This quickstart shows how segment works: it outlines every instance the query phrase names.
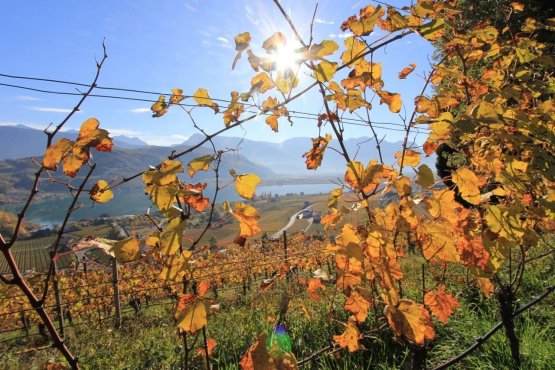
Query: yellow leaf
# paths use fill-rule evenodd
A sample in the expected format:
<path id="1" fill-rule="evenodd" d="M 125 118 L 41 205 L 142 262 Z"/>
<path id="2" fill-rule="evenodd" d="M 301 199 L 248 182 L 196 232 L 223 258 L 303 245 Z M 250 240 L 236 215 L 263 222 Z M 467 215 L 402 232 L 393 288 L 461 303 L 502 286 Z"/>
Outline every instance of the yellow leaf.
<path id="1" fill-rule="evenodd" d="M 107 189 L 109 185 L 105 180 L 99 180 L 93 187 L 90 191 L 90 199 L 96 202 L 103 203 L 107 202 L 113 198 L 113 193 L 111 190 Z"/>
<path id="2" fill-rule="evenodd" d="M 319 59 L 332 54 L 340 48 L 337 43 L 331 40 L 323 40 L 320 44 L 316 44 L 312 45 L 309 51 L 309 59 Z"/>
<path id="3" fill-rule="evenodd" d="M 67 156 L 69 150 L 73 147 L 74 143 L 73 141 L 63 138 L 61 138 L 54 143 L 54 144 L 49 146 L 46 150 L 45 154 L 43 158 L 43 165 L 46 169 L 55 171 L 57 168 L 57 163 Z"/>
<path id="4" fill-rule="evenodd" d="M 428 188 L 432 186 L 435 182 L 435 180 L 434 175 L 432 171 L 427 165 L 423 164 L 418 169 L 418 178 L 416 181 L 418 184 L 424 188 Z"/>
<path id="5" fill-rule="evenodd" d="M 159 253 L 171 256 L 176 254 L 179 250 L 181 246 L 182 242 L 182 236 L 188 224 L 187 220 L 183 220 L 183 222 L 179 216 L 174 218 L 168 223 L 164 229 L 160 234 L 159 245 Z"/>
<path id="6" fill-rule="evenodd" d="M 283 33 L 279 32 L 276 32 L 266 40 L 264 42 L 262 46 L 265 51 L 270 54 L 277 51 L 280 47 L 286 43 L 286 39 Z"/>
<path id="7" fill-rule="evenodd" d="M 433 340 L 435 337 L 435 329 L 432 323 L 429 312 L 421 305 L 406 299 L 400 299 L 397 307 L 388 305 L 385 309 L 385 314 L 392 329 L 397 336 L 402 336 L 414 343 L 420 345 L 424 345 L 426 340 Z"/>
<path id="8" fill-rule="evenodd" d="M 329 62 L 325 60 L 314 66 L 313 75 L 319 82 L 326 82 L 332 80 L 336 70 L 337 70 L 338 64 L 334 62 Z"/>
<path id="9" fill-rule="evenodd" d="M 432 20 L 425 24 L 417 28 L 418 32 L 425 38 L 430 41 L 435 41 L 442 37 L 445 32 L 445 23 L 443 18 L 438 18 Z"/>
<path id="10" fill-rule="evenodd" d="M 169 100 L 169 104 L 178 104 L 185 98 L 183 95 L 183 90 L 178 88 L 174 88 L 173 90 L 172 88 L 172 95 L 171 95 Z"/>
<path id="11" fill-rule="evenodd" d="M 204 106 L 212 108 L 215 112 L 215 113 L 219 112 L 219 108 L 217 104 L 213 102 L 209 95 L 207 90 L 203 88 L 200 88 L 194 93 L 193 98 L 198 105 L 200 106 Z"/>
<path id="12" fill-rule="evenodd" d="M 253 174 L 243 174 L 245 175 L 240 175 L 235 178 L 235 187 L 238 194 L 242 197 L 248 199 L 252 199 L 254 195 L 256 190 L 256 186 L 260 183 L 260 179 L 257 175 Z"/>
<path id="13" fill-rule="evenodd" d="M 145 188 L 145 192 L 150 198 L 153 204 L 155 204 L 160 212 L 165 213 L 168 211 L 175 201 L 175 197 L 178 191 L 178 190 L 175 186 L 165 185 L 159 185 L 154 183 L 149 185 Z"/>
<path id="14" fill-rule="evenodd" d="M 157 101 L 151 106 L 151 110 L 153 113 L 153 117 L 157 118 L 163 116 L 166 112 L 167 114 L 167 105 L 165 101 L 165 95 L 160 95 Z"/>
<path id="15" fill-rule="evenodd" d="M 345 39 L 344 44 L 346 46 L 346 50 L 342 54 L 342 60 L 344 65 L 351 63 L 352 60 L 358 57 L 366 51 L 367 47 L 364 43 L 360 41 L 355 37 L 352 36 Z M 359 63 L 364 59 L 360 58 L 355 63 Z"/>
<path id="16" fill-rule="evenodd" d="M 249 32 L 246 32 L 239 34 L 234 37 L 235 44 L 235 48 L 237 52 L 236 56 L 232 64 L 232 70 L 234 69 L 237 62 L 241 57 L 241 53 L 247 48 L 248 48 L 251 40 L 251 37 Z"/>
<path id="17" fill-rule="evenodd" d="M 395 179 L 393 183 L 396 190 L 400 197 L 404 197 L 410 195 L 411 193 L 410 179 L 406 176 L 402 176 L 396 179 Z"/>
<path id="18" fill-rule="evenodd" d="M 78 140 L 80 140 L 89 135 L 93 132 L 99 127 L 100 123 L 97 119 L 93 118 L 88 118 L 81 126 L 79 132 Z"/>
<path id="19" fill-rule="evenodd" d="M 481 197 L 479 185 L 479 179 L 472 171 L 465 167 L 461 167 L 454 172 L 452 176 L 452 181 L 456 184 L 463 199 L 467 201 L 472 204 L 476 205 L 480 204 Z"/>
<path id="20" fill-rule="evenodd" d="M 182 294 L 179 299 L 178 306 L 175 316 L 178 328 L 182 331 L 192 334 L 196 333 L 199 330 L 206 326 L 207 320 L 207 316 L 209 305 L 204 299 L 195 296 L 191 294 Z"/>
<path id="21" fill-rule="evenodd" d="M 212 155 L 205 155 L 194 159 L 190 162 L 188 164 L 188 173 L 191 178 L 199 171 L 207 171 L 209 168 L 212 161 Z"/>
<path id="22" fill-rule="evenodd" d="M 436 258 L 444 261 L 453 262 L 459 262 L 460 258 L 455 243 L 456 238 L 453 226 L 443 219 L 439 219 L 437 220 L 429 221 L 420 223 L 417 229 L 417 233 L 418 239 L 422 246 L 422 253 L 427 260 L 432 260 Z"/>
<path id="23" fill-rule="evenodd" d="M 251 89 L 249 93 L 249 95 L 251 95 L 255 92 L 257 91 L 261 93 L 264 93 L 271 89 L 275 86 L 272 80 L 268 74 L 264 72 L 260 72 L 260 73 L 254 76 L 251 80 Z"/>
<path id="24" fill-rule="evenodd" d="M 134 237 L 131 237 L 126 239 L 115 242 L 112 249 L 114 256 L 118 262 L 123 263 L 131 262 L 137 260 L 141 258 L 140 244 L 138 239 Z"/>
<path id="25" fill-rule="evenodd" d="M 262 230 L 259 227 L 257 222 L 260 217 L 256 209 L 248 204 L 240 202 L 235 202 L 233 207 L 232 214 L 240 223 L 240 236 L 253 236 Z"/>
<path id="26" fill-rule="evenodd" d="M 403 159 L 401 163 L 401 158 L 403 157 L 403 153 L 400 151 L 396 152 L 395 156 L 399 161 L 399 165 L 414 167 L 418 166 L 420 162 L 420 153 L 410 149 L 406 149 Z"/>

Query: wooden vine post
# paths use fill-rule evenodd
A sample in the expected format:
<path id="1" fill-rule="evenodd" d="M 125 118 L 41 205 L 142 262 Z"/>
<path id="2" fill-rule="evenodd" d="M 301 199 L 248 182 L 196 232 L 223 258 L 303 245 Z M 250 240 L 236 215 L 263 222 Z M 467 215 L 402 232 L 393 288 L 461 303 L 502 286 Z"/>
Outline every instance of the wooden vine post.
<path id="1" fill-rule="evenodd" d="M 115 326 L 119 329 L 121 326 L 121 307 L 119 287 L 119 279 L 118 264 L 116 259 L 112 257 L 112 282 L 114 294 L 115 319 Z"/>

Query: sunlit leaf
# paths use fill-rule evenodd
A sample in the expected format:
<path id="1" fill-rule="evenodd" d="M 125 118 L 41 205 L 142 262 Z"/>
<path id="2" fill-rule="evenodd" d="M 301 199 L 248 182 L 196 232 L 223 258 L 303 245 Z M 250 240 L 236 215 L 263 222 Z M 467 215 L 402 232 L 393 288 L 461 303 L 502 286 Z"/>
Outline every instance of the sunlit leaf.
<path id="1" fill-rule="evenodd" d="M 207 316 L 209 308 L 209 304 L 203 299 L 190 294 L 182 294 L 179 298 L 175 317 L 178 328 L 182 331 L 193 334 L 206 326 L 207 320 Z"/>
<path id="2" fill-rule="evenodd" d="M 428 188 L 432 186 L 435 182 L 435 178 L 433 173 L 432 171 L 427 165 L 423 164 L 418 169 L 418 178 L 415 183 L 417 183 L 424 188 Z"/>
<path id="3" fill-rule="evenodd" d="M 159 117 L 163 116 L 168 110 L 167 105 L 165 101 L 165 95 L 160 95 L 157 101 L 151 106 L 151 110 L 154 114 L 152 116 L 156 118 Z"/>
<path id="4" fill-rule="evenodd" d="M 172 91 L 172 95 L 171 95 L 169 100 L 169 104 L 179 104 L 185 98 L 183 95 L 183 90 L 178 88 L 175 88 L 170 91 Z"/>
<path id="5" fill-rule="evenodd" d="M 57 170 L 57 164 L 66 156 L 68 152 L 73 146 L 74 142 L 65 138 L 60 138 L 53 144 L 47 148 L 45 154 L 43 158 L 43 165 L 46 169 L 53 170 L 53 171 Z"/>
<path id="6" fill-rule="evenodd" d="M 387 305 L 385 309 L 385 314 L 388 320 L 390 326 L 397 336 L 402 336 L 414 343 L 420 345 L 424 345 L 426 340 L 433 340 L 435 337 L 435 330 L 429 313 L 422 305 L 418 304 L 413 301 L 405 299 L 401 299 L 397 307 Z"/>
<path id="7" fill-rule="evenodd" d="M 403 156 L 403 152 L 399 151 L 395 153 L 395 158 L 397 158 L 399 162 L 399 165 L 401 165 L 401 161 L 403 166 L 417 167 L 420 162 L 420 153 L 415 151 L 411 149 L 406 149 L 404 153 L 404 158 Z"/>
<path id="8" fill-rule="evenodd" d="M 129 237 L 129 238 L 115 242 L 112 249 L 114 256 L 118 262 L 123 263 L 131 262 L 141 258 L 140 244 L 139 240 L 135 237 Z"/>
<path id="9" fill-rule="evenodd" d="M 463 199 L 474 205 L 480 204 L 481 197 L 478 177 L 472 171 L 465 167 L 461 167 L 456 170 L 452 175 L 452 181 L 456 184 Z"/>
<path id="10" fill-rule="evenodd" d="M 376 92 L 380 98 L 380 103 L 384 103 L 387 104 L 391 112 L 396 113 L 400 111 L 402 106 L 402 102 L 400 94 L 396 93 L 392 93 L 382 90 L 377 90 Z"/>
<path id="11" fill-rule="evenodd" d="M 329 62 L 325 60 L 314 66 L 313 76 L 320 82 L 326 82 L 332 80 L 335 73 L 338 67 L 338 64 L 334 62 Z"/>
<path id="12" fill-rule="evenodd" d="M 264 42 L 262 46 L 265 51 L 270 54 L 275 52 L 282 46 L 286 43 L 286 39 L 283 33 L 280 32 L 276 32 L 266 40 Z"/>
<path id="13" fill-rule="evenodd" d="M 204 106 L 212 108 L 215 112 L 215 113 L 219 112 L 219 108 L 217 103 L 213 102 L 209 95 L 207 90 L 203 88 L 198 88 L 200 89 L 197 89 L 193 96 L 193 98 L 198 105 L 200 106 Z"/>
<path id="14" fill-rule="evenodd" d="M 213 158 L 212 155 L 205 155 L 194 159 L 188 163 L 188 173 L 190 177 L 192 177 L 199 171 L 207 171 L 209 168 Z"/>
<path id="15" fill-rule="evenodd" d="M 260 179 L 257 175 L 253 174 L 243 174 L 245 175 L 240 175 L 235 178 L 235 188 L 238 194 L 242 197 L 248 199 L 252 199 L 254 196 L 256 190 L 256 186 L 260 183 Z"/>
<path id="16" fill-rule="evenodd" d="M 307 169 L 316 169 L 320 166 L 323 159 L 324 153 L 327 146 L 329 142 L 332 138 L 330 134 L 326 134 L 325 138 L 321 136 L 313 139 L 312 140 L 313 147 L 307 152 L 303 154 L 303 157 L 307 159 L 305 161 L 306 163 Z"/>
<path id="17" fill-rule="evenodd" d="M 351 316 L 348 321 L 346 325 L 345 330 L 341 335 L 334 335 L 333 338 L 334 342 L 338 344 L 342 348 L 348 348 L 350 352 L 354 352 L 365 347 L 358 343 L 361 338 L 361 334 L 356 325 L 356 320 L 354 316 Z"/>
<path id="18" fill-rule="evenodd" d="M 113 198 L 113 192 L 108 189 L 109 185 L 105 180 L 99 180 L 93 187 L 90 191 L 89 194 L 90 199 L 96 202 L 103 203 L 107 202 Z"/>
<path id="19" fill-rule="evenodd" d="M 368 315 L 368 311 L 371 306 L 372 299 L 371 298 L 370 292 L 361 288 L 356 289 L 358 290 L 353 290 L 345 302 L 344 309 L 352 313 L 358 323 L 364 323 Z"/>
<path id="20" fill-rule="evenodd" d="M 322 298 L 318 295 L 317 291 L 320 290 L 324 290 L 326 289 L 325 285 L 322 284 L 320 279 L 316 278 L 313 278 L 309 283 L 307 288 L 307 292 L 310 299 L 314 301 L 318 301 Z"/>
<path id="21" fill-rule="evenodd" d="M 234 37 L 235 44 L 235 48 L 237 52 L 237 53 L 232 64 L 232 69 L 234 69 L 238 60 L 241 58 L 241 54 L 244 50 L 248 48 L 251 40 L 251 37 L 249 32 L 246 32 L 239 34 Z"/>
<path id="22" fill-rule="evenodd" d="M 460 307 L 460 304 L 457 299 L 447 292 L 445 287 L 443 284 L 438 287 L 437 291 L 431 291 L 427 293 L 424 298 L 425 305 L 429 307 L 433 315 L 437 317 L 443 324 L 447 323 L 449 316 L 454 313 L 454 309 Z"/>
<path id="23" fill-rule="evenodd" d="M 412 64 L 411 62 L 408 67 L 402 68 L 404 69 L 400 72 L 399 73 L 398 78 L 401 79 L 405 79 L 409 74 L 413 72 L 416 67 L 416 64 Z"/>

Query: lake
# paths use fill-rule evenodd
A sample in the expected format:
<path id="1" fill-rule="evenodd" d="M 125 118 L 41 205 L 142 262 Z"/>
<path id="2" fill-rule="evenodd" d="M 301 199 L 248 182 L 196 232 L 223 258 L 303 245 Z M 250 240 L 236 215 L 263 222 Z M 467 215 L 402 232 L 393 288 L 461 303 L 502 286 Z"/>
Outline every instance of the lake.
<path id="1" fill-rule="evenodd" d="M 114 216 L 145 213 L 151 203 L 148 198 L 139 188 L 125 191 L 116 191 L 113 199 L 106 204 L 92 203 L 88 198 L 88 193 L 82 196 L 84 206 L 74 211 L 69 220 L 77 220 L 90 217 L 96 217 L 105 213 Z M 61 224 L 71 200 L 69 197 L 62 198 L 58 197 L 51 199 L 46 199 L 32 203 L 26 215 L 26 219 L 43 225 Z M 330 183 L 323 184 L 294 184 L 257 186 L 257 194 L 268 193 L 284 196 L 288 194 L 308 195 L 325 193 L 329 193 L 337 185 Z M 237 194 L 232 184 L 220 191 L 217 202 L 230 201 L 236 201 L 241 199 Z M 18 213 L 22 205 L 1 205 L 0 209 L 13 213 Z M 213 190 L 209 186 L 205 192 L 205 196 L 213 195 Z"/>

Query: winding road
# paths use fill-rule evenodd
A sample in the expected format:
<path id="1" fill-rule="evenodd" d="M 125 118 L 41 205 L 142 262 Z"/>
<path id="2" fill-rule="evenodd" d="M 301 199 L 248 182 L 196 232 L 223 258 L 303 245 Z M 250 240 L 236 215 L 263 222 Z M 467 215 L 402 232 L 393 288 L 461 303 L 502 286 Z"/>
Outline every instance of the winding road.
<path id="1" fill-rule="evenodd" d="M 298 215 L 303 212 L 310 209 L 310 208 L 319 203 L 315 203 L 313 204 L 308 206 L 295 213 L 290 217 L 289 221 L 285 226 L 275 233 L 271 235 L 270 239 L 279 239 L 283 233 L 285 231 L 291 227 L 295 222 Z M 305 233 L 312 224 L 313 218 L 311 218 L 306 219 L 310 221 L 308 227 L 304 229 Z"/>

